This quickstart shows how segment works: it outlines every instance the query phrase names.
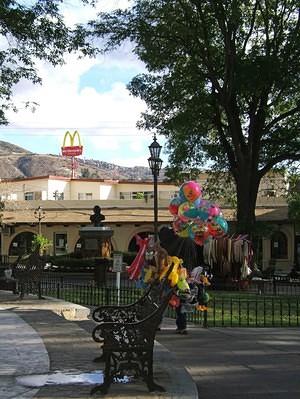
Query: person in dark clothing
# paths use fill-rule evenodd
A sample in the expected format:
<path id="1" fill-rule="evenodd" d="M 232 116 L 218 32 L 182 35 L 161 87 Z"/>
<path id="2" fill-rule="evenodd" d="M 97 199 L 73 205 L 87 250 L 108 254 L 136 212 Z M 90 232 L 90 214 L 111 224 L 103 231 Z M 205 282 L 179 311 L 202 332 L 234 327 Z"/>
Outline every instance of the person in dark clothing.
<path id="1" fill-rule="evenodd" d="M 179 305 L 176 309 L 176 324 L 177 328 L 176 333 L 186 335 L 187 333 L 187 313 L 193 311 L 194 304 L 192 306 L 193 299 L 191 293 L 191 291 L 186 279 L 187 277 L 187 269 L 181 266 L 180 271 L 179 279 L 177 283 L 177 287 L 178 289 L 177 294 L 179 301 Z"/>
<path id="2" fill-rule="evenodd" d="M 190 290 L 186 289 L 185 291 L 178 291 L 177 296 L 178 294 L 179 300 L 179 306 L 175 308 L 176 314 L 176 327 L 177 325 L 176 333 L 186 335 L 187 333 L 187 317 L 188 305 L 191 298 Z"/>

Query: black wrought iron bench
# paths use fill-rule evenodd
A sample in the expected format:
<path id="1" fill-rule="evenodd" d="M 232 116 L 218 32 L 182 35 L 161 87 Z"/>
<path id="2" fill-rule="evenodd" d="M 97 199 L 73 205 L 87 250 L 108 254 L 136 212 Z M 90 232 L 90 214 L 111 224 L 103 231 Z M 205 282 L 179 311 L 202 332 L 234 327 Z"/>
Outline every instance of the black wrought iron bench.
<path id="1" fill-rule="evenodd" d="M 13 275 L 17 282 L 17 286 L 19 294 L 20 299 L 23 299 L 25 294 L 32 293 L 36 293 L 39 299 L 42 299 L 41 290 L 41 281 L 42 273 L 45 267 L 45 262 L 39 254 L 38 250 L 37 250 L 27 255 L 20 256 L 16 262 L 13 268 Z"/>
<path id="2" fill-rule="evenodd" d="M 105 362 L 104 377 L 104 383 L 98 385 L 92 389 L 91 394 L 99 391 L 103 394 L 106 394 L 112 382 L 117 379 L 133 375 L 134 378 L 142 377 L 146 384 L 150 392 L 155 391 L 163 392 L 164 388 L 154 382 L 153 375 L 153 350 L 156 331 L 162 320 L 164 312 L 168 305 L 170 299 L 173 294 L 173 289 L 164 284 L 149 288 L 151 289 L 138 301 L 134 304 L 126 306 L 117 307 L 105 307 L 105 312 L 98 309 L 94 316 L 94 320 L 106 320 L 94 328 L 93 337 L 96 342 L 102 342 L 103 353 L 102 358 Z M 119 316 L 119 320 L 108 321 L 108 317 L 112 319 Z M 108 308 L 112 311 L 110 314 Z"/>
<path id="3" fill-rule="evenodd" d="M 165 284 L 158 281 L 156 281 L 149 286 L 144 294 L 136 301 L 130 304 L 126 305 L 106 305 L 97 307 L 92 314 L 92 319 L 98 323 L 118 321 L 129 322 L 133 322 L 138 321 L 143 319 L 159 306 L 157 306 L 161 298 L 162 289 L 164 288 Z"/>

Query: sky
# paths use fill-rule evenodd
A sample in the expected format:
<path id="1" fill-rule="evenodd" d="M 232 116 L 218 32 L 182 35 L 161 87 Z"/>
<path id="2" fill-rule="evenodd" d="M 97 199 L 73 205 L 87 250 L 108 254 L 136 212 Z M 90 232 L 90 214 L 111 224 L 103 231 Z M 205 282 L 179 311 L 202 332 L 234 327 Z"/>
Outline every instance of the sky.
<path id="1" fill-rule="evenodd" d="M 75 54 L 65 57 L 66 63 L 62 66 L 54 67 L 43 62 L 37 62 L 39 75 L 42 79 L 42 85 L 34 85 L 30 82 L 23 80 L 15 86 L 13 100 L 18 109 L 18 113 L 12 112 L 8 113 L 9 125 L 0 127 L 0 139 L 20 146 L 35 153 L 60 155 L 65 132 L 79 130 L 83 147 L 83 157 L 89 159 L 95 159 L 123 166 L 148 166 L 149 146 L 153 140 L 153 134 L 136 128 L 136 124 L 146 107 L 144 102 L 138 98 L 131 96 L 126 86 L 135 75 L 145 72 L 145 65 L 132 53 L 130 44 L 126 43 L 114 52 L 92 58 L 79 59 Z M 83 6 L 79 0 L 67 0 L 62 10 L 68 24 L 86 21 L 95 17 L 97 11 L 110 11 L 115 8 L 121 8 L 126 7 L 128 0 L 98 0 L 96 11 L 91 7 Z M 29 100 L 38 104 L 33 112 L 29 109 L 25 109 L 23 104 Z M 163 167 L 167 162 L 167 158 L 162 150 Z M 164 145 L 164 138 L 158 137 L 159 144 Z M 31 0 L 22 0 L 27 3 Z"/>

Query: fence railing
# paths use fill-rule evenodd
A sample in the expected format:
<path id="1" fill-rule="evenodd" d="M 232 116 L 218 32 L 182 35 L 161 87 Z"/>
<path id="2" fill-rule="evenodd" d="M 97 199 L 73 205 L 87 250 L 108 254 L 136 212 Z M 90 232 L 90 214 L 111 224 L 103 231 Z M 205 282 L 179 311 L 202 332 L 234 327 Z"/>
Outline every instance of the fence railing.
<path id="1" fill-rule="evenodd" d="M 210 291 L 211 298 L 207 312 L 194 311 L 188 314 L 188 322 L 199 324 L 205 327 L 290 327 L 300 325 L 300 302 L 297 295 L 281 295 L 273 296 L 250 294 L 247 298 L 229 295 L 223 296 L 217 291 Z M 74 280 L 59 278 L 44 278 L 41 283 L 42 295 L 49 296 L 79 304 L 92 307 L 101 305 L 122 304 L 128 304 L 136 301 L 142 294 L 144 290 L 134 287 L 122 287 L 118 290 L 116 287 L 106 285 L 98 286 L 92 279 Z M 175 318 L 175 310 L 170 307 L 166 311 L 166 316 Z M 278 286 L 275 291 L 278 293 Z"/>
<path id="2" fill-rule="evenodd" d="M 211 300 L 207 318 L 207 323 L 209 327 L 286 327 L 299 326 L 300 314 L 299 300 L 298 297 L 288 297 L 280 296 L 274 297 L 260 296 L 256 296 L 252 298 L 224 297 L 219 297 L 215 296 Z"/>
<path id="3" fill-rule="evenodd" d="M 231 283 L 218 282 L 218 284 L 214 284 L 214 289 L 221 291 L 237 291 L 248 292 L 257 294 L 262 295 L 271 295 L 278 296 L 276 295 L 295 296 L 300 295 L 300 280 L 294 280 L 287 278 L 281 278 L 276 276 L 269 279 L 255 279 L 245 282 L 248 284 L 241 284 L 241 282 Z"/>

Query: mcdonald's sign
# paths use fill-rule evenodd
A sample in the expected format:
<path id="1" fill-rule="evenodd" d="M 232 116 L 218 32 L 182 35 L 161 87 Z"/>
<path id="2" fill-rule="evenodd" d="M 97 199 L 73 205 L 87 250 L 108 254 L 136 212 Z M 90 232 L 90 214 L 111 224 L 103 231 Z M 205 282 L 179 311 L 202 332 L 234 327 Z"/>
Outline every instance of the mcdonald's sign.
<path id="1" fill-rule="evenodd" d="M 80 136 L 78 131 L 76 131 L 72 134 L 68 131 L 67 131 L 64 136 L 63 145 L 61 148 L 62 154 L 64 156 L 77 156 L 82 154 L 83 150 L 83 146 L 81 145 L 81 141 Z M 76 137 L 77 139 L 77 145 L 74 145 L 75 141 Z"/>

